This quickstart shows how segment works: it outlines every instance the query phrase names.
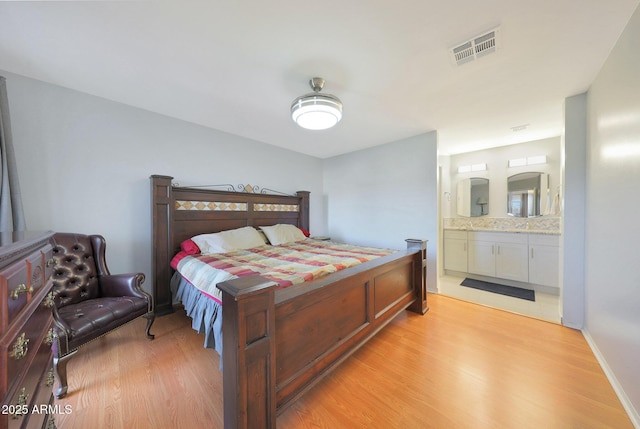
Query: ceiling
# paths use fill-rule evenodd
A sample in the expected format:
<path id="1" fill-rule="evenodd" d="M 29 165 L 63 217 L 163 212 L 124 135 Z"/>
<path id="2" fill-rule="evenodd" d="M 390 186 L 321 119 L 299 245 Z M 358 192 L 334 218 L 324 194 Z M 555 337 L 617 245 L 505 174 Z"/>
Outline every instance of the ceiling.
<path id="1" fill-rule="evenodd" d="M 587 91 L 640 0 L 482 0 L 325 1 L 318 5 L 297 0 L 246 1 L 152 1 L 0 2 L 0 70 L 4 70 L 317 157 L 324 158 L 437 130 L 439 152 L 452 154 L 561 135 L 563 101 L 566 97 Z M 344 103 L 344 118 L 333 130 L 311 131 L 298 128 L 289 117 L 291 101 L 310 90 L 308 80 L 316 75 L 326 80 L 324 92 L 338 96 Z M 497 52 L 458 67 L 452 63 L 449 49 L 498 26 L 501 41 Z"/>

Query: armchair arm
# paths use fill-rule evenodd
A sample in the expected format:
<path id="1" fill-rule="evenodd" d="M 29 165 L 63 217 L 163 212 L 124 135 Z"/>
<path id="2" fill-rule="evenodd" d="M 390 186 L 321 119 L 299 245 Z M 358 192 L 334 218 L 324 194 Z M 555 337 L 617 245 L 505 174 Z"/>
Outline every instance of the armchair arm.
<path id="1" fill-rule="evenodd" d="M 69 334 L 71 330 L 70 326 L 60 317 L 57 307 L 54 305 L 52 308 L 53 321 L 54 329 L 54 335 L 56 343 L 54 346 L 56 347 L 60 356 L 66 355 L 69 351 Z"/>
<path id="2" fill-rule="evenodd" d="M 141 298 L 147 298 L 149 295 L 142 290 L 141 286 L 145 279 L 144 273 L 130 273 L 126 274 L 105 275 L 99 276 L 99 281 L 102 295 L 111 297 L 126 296 L 133 296 Z"/>
<path id="3" fill-rule="evenodd" d="M 53 321 L 55 326 L 57 329 L 66 333 L 71 331 L 71 329 L 67 323 L 60 317 L 58 310 L 58 308 L 54 305 L 52 308 Z"/>

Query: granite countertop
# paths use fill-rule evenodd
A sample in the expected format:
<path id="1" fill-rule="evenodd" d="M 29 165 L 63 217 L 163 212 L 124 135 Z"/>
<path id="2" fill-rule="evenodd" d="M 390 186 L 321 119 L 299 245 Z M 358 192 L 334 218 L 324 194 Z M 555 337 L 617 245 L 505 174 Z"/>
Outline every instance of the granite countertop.
<path id="1" fill-rule="evenodd" d="M 462 231 L 479 232 L 497 232 L 520 233 L 538 234 L 553 235 L 561 235 L 560 231 L 556 230 L 529 229 L 515 228 L 494 228 L 472 227 L 445 227 L 444 230 Z"/>
<path id="2" fill-rule="evenodd" d="M 512 217 L 478 217 L 470 218 L 444 218 L 443 223 L 444 230 L 463 231 L 476 231 L 518 233 L 553 235 L 561 235 L 561 217 L 543 216 L 541 217 L 528 218 Z"/>

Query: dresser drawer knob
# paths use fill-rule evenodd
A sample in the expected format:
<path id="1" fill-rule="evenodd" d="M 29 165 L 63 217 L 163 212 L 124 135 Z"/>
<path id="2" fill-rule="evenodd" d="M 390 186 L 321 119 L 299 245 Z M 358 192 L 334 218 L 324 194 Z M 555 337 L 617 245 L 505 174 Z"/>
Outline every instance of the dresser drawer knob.
<path id="1" fill-rule="evenodd" d="M 50 308 L 53 307 L 54 303 L 54 294 L 53 292 L 49 292 L 45 297 L 42 302 L 42 303 L 46 308 Z"/>
<path id="2" fill-rule="evenodd" d="M 10 295 L 11 299 L 16 300 L 18 299 L 20 294 L 25 293 L 29 293 L 30 295 L 34 291 L 33 287 L 26 288 L 26 284 L 22 283 L 21 282 L 16 289 L 14 289 Z"/>
<path id="3" fill-rule="evenodd" d="M 13 411 L 12 418 L 17 419 L 24 415 L 28 413 L 28 409 L 27 402 L 29 396 L 26 392 L 26 388 L 24 386 L 20 391 L 15 407 Z"/>
<path id="4" fill-rule="evenodd" d="M 28 346 L 29 340 L 23 332 L 16 340 L 12 348 L 12 350 L 8 355 L 16 360 L 19 360 L 26 356 L 28 351 Z"/>
<path id="5" fill-rule="evenodd" d="M 51 346 L 53 342 L 54 337 L 53 330 L 54 329 L 50 328 L 47 333 L 46 338 L 45 336 L 44 342 L 46 345 Z"/>
<path id="6" fill-rule="evenodd" d="M 46 381 L 46 386 L 49 387 L 53 386 L 55 378 L 53 368 L 48 371 Z"/>

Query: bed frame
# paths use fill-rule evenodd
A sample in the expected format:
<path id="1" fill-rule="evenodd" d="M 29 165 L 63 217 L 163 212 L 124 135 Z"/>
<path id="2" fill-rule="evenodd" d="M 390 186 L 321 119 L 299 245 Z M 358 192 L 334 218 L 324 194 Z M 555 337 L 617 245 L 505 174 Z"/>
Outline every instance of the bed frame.
<path id="1" fill-rule="evenodd" d="M 398 314 L 407 309 L 423 315 L 428 309 L 426 298 L 426 240 L 407 239 L 407 250 L 376 259 L 313 281 L 276 290 L 277 284 L 260 276 L 243 277 L 217 284 L 223 295 L 223 354 L 224 428 L 275 428 L 277 415 L 380 330 Z M 151 181 L 154 293 L 156 314 L 161 315 L 173 311 L 170 280 L 173 273 L 169 263 L 182 241 L 201 233 L 209 233 L 246 226 L 265 226 L 286 222 L 309 230 L 309 192 L 301 191 L 294 196 L 257 193 L 255 187 L 239 185 L 240 191 L 229 185 L 227 191 L 172 186 L 172 176 L 152 175 Z"/>

